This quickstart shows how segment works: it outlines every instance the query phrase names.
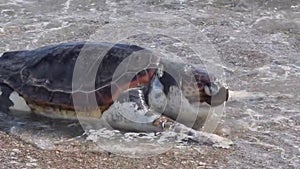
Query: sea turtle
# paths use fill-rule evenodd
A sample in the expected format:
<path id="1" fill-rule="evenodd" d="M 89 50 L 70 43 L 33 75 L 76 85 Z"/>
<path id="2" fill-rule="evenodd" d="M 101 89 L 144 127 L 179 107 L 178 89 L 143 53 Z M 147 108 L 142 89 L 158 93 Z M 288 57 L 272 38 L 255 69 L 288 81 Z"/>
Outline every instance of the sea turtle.
<path id="1" fill-rule="evenodd" d="M 13 109 L 14 103 L 11 94 L 15 92 L 24 99 L 32 112 L 53 118 L 60 118 L 71 119 L 84 117 L 85 118 L 102 118 L 105 114 L 111 125 L 117 129 L 127 131 L 161 131 L 176 124 L 180 125 L 175 121 L 179 114 L 180 105 L 176 101 L 182 99 L 186 99 L 185 107 L 190 107 L 192 103 L 199 103 L 211 106 L 216 106 L 222 104 L 228 100 L 228 89 L 214 82 L 209 74 L 204 70 L 185 63 L 174 61 L 160 57 L 149 50 L 135 45 L 125 44 L 98 43 L 86 42 L 77 42 L 75 43 L 63 43 L 55 45 L 47 46 L 32 50 L 13 51 L 4 53 L 0 58 L 0 111 L 4 112 L 8 112 Z M 116 115 L 112 115 L 107 113 L 111 105 L 115 103 L 115 100 L 136 102 L 139 110 L 140 109 L 149 111 L 143 117 L 150 119 L 150 123 L 137 123 Z M 194 116 L 192 120 L 188 111 L 192 110 L 187 108 L 185 114 L 181 115 L 181 123 L 188 126 L 191 121 L 196 122 L 190 126 L 195 129 L 199 129 L 205 120 L 208 112 Z M 191 130 L 186 130 L 186 132 L 191 132 Z M 198 112 L 190 112 L 194 114 Z"/>

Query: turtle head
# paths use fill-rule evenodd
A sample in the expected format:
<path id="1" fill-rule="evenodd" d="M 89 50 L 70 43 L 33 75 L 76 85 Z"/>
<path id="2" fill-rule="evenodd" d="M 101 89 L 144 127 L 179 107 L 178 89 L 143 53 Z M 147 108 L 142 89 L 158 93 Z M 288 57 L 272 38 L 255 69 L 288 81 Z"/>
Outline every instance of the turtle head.
<path id="1" fill-rule="evenodd" d="M 229 92 L 227 88 L 217 82 L 217 79 L 213 75 L 208 73 L 205 69 L 195 67 L 195 66 L 185 64 L 187 63 L 182 63 L 169 61 L 163 61 L 163 73 L 160 80 L 164 86 L 164 92 L 167 94 L 170 87 L 175 85 L 180 87 L 184 96 L 188 99 L 190 103 L 200 102 L 203 103 L 205 102 L 212 106 L 217 106 L 222 104 L 227 101 L 229 96 Z"/>
<path id="2" fill-rule="evenodd" d="M 205 102 L 212 106 L 217 106 L 227 101 L 229 96 L 229 92 L 228 89 L 218 82 L 214 75 L 210 74 L 206 71 L 204 69 L 192 67 L 191 65 L 190 70 L 183 72 L 182 77 L 182 84 L 181 89 L 182 87 L 183 95 L 191 102 L 195 102 L 199 101 L 201 102 Z"/>

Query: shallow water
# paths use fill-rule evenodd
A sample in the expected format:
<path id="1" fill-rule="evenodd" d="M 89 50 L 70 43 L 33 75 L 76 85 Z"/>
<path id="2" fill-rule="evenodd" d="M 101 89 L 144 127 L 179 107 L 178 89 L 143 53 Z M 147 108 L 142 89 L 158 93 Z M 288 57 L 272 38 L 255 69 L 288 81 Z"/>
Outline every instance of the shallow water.
<path id="1" fill-rule="evenodd" d="M 197 64 L 201 61 L 205 63 L 210 71 L 216 72 L 218 76 L 226 82 L 233 94 L 226 106 L 226 115 L 223 119 L 225 126 L 229 126 L 232 131 L 230 138 L 235 142 L 234 151 L 227 156 L 229 163 L 225 165 L 229 168 L 241 168 L 247 166 L 247 168 L 300 168 L 300 139 L 299 135 L 300 125 L 300 31 L 300 3 L 296 1 L 283 2 L 278 0 L 268 1 L 240 0 L 236 1 L 225 0 L 190 1 L 180 0 L 176 1 L 168 0 L 153 1 L 149 0 L 141 2 L 132 0 L 118 1 L 92 1 L 85 2 L 74 0 L 39 1 L 35 0 L 1 0 L 0 5 L 0 53 L 11 50 L 32 49 L 44 45 L 61 42 L 91 40 L 116 42 L 120 41 L 133 42 L 175 59 L 181 59 Z M 83 132 L 78 124 L 67 121 L 55 121 L 30 115 L 23 115 L 13 116 L 0 113 L 0 128 L 33 143 L 42 148 L 72 149 L 69 144 L 63 142 L 67 140 L 80 145 L 85 144 L 79 137 L 77 141 L 71 139 Z"/>

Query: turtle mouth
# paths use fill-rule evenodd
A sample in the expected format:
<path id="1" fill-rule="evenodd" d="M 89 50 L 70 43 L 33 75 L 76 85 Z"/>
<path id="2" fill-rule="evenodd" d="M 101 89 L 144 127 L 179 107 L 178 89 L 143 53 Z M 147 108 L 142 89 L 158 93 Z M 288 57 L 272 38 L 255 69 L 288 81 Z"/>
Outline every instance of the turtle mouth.
<path id="1" fill-rule="evenodd" d="M 185 97 L 192 103 L 198 102 L 202 103 L 206 103 L 210 105 L 211 106 L 218 106 L 228 101 L 229 95 L 229 90 L 223 86 L 219 87 L 218 86 L 214 84 L 209 84 L 211 85 L 205 85 L 203 88 L 193 89 L 193 91 L 191 91 L 191 87 L 190 86 L 188 91 L 185 91 L 188 89 L 184 89 L 184 93 Z"/>
<path id="2" fill-rule="evenodd" d="M 229 94 L 229 90 L 222 85 L 216 81 L 216 77 L 213 75 L 201 69 L 197 69 L 195 67 L 192 71 L 193 76 L 196 83 L 192 84 L 191 85 L 192 82 L 187 80 L 184 82 L 183 89 L 185 94 L 189 99 L 192 102 L 199 102 L 204 103 L 204 102 L 210 105 L 211 106 L 217 106 L 223 104 L 228 100 Z"/>
<path id="3" fill-rule="evenodd" d="M 210 105 L 213 106 L 217 106 L 222 104 L 227 101 L 228 101 L 229 95 L 229 90 L 227 88 L 223 87 L 222 86 L 219 90 L 211 89 L 216 87 L 206 86 L 204 87 L 204 91 L 206 95 L 204 98 L 204 101 Z"/>

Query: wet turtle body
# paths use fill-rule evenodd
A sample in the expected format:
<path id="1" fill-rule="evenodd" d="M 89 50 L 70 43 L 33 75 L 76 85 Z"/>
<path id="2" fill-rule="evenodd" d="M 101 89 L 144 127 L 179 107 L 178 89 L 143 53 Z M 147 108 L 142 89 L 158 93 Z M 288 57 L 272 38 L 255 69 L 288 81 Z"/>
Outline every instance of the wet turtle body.
<path id="1" fill-rule="evenodd" d="M 149 82 L 149 79 L 154 75 L 154 70 L 150 66 L 154 67 L 158 62 L 158 58 L 146 58 L 146 60 L 140 62 L 145 63 L 143 71 L 139 71 L 132 79 L 128 80 L 127 84 L 121 84 L 121 80 L 113 82 L 113 75 L 121 77 L 114 77 L 116 79 L 122 78 L 125 79 L 128 74 L 114 74 L 115 71 L 126 58 L 134 53 L 145 49 L 132 45 L 125 45 L 119 44 L 111 46 L 111 44 L 101 43 L 68 43 L 40 48 L 35 50 L 10 52 L 4 53 L 0 60 L 0 83 L 7 86 L 15 91 L 23 97 L 34 112 L 38 113 L 44 109 L 48 112 L 52 109 L 56 111 L 53 115 L 70 112 L 64 116 L 68 117 L 77 115 L 71 112 L 74 111 L 72 95 L 80 98 L 82 106 L 87 106 L 92 97 L 96 97 L 97 103 L 101 109 L 106 109 L 113 102 L 113 98 L 117 96 L 121 91 L 128 87 L 132 88 Z M 93 76 L 93 81 L 88 81 L 84 79 L 78 79 L 78 81 L 84 81 L 84 85 L 77 89 L 72 88 L 72 83 L 75 63 L 80 56 L 83 59 L 87 59 L 92 63 L 100 62 L 93 67 L 90 65 L 79 65 L 92 69 L 98 67 L 97 74 Z M 85 78 L 93 75 L 84 74 Z M 101 52 L 106 51 L 104 55 Z M 97 91 L 88 91 L 94 89 Z"/>
<path id="2" fill-rule="evenodd" d="M 172 99 L 171 92 L 174 86 L 182 91 L 184 97 L 190 102 L 208 103 L 210 105 L 215 106 L 224 103 L 228 97 L 228 90 L 221 86 L 216 86 L 206 71 L 185 64 L 173 62 L 159 57 L 148 50 L 135 45 L 100 43 L 64 43 L 58 45 L 48 46 L 33 50 L 6 52 L 0 58 L 0 82 L 1 94 L 0 99 L 1 105 L 0 110 L 4 111 L 8 111 L 9 107 L 13 106 L 13 102 L 9 99 L 9 95 L 14 91 L 18 93 L 23 98 L 34 113 L 57 118 L 76 118 L 76 115 L 95 118 L 101 118 L 103 112 L 108 109 L 121 94 L 132 89 L 136 89 L 143 94 L 142 98 L 133 99 L 134 101 L 141 102 L 147 106 L 151 104 L 156 105 L 155 101 L 148 100 L 152 90 L 151 87 L 155 77 L 161 83 L 163 95 L 168 96 L 166 100 Z M 171 119 L 176 119 L 178 114 L 177 110 L 170 108 L 168 110 L 159 108 L 162 112 L 161 113 L 165 114 Z M 74 99 L 77 100 L 76 105 L 79 111 L 75 114 Z"/>

